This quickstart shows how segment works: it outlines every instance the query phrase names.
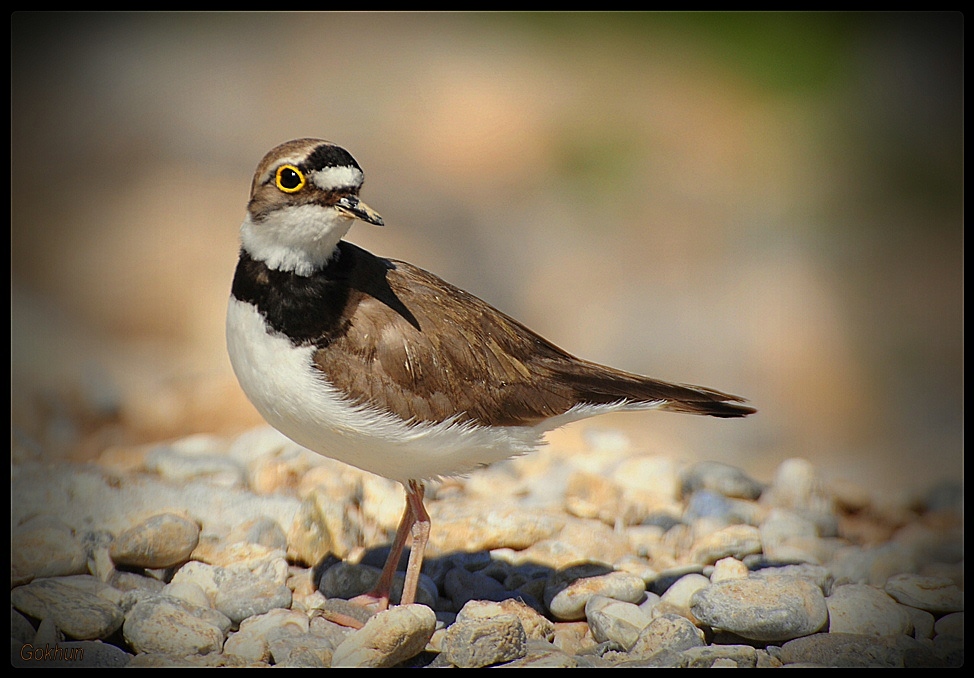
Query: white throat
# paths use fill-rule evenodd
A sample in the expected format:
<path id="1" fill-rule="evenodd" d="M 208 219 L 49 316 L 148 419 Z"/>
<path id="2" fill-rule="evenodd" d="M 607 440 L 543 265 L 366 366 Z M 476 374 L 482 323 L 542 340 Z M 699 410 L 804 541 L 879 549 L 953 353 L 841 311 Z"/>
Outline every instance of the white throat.
<path id="1" fill-rule="evenodd" d="M 302 205 L 279 209 L 272 212 L 262 221 L 254 223 L 249 212 L 241 226 L 241 244 L 253 259 L 264 262 L 269 268 L 307 276 L 325 265 L 334 254 L 339 241 L 350 229 L 355 220 L 335 210 L 324 209 L 316 205 Z"/>

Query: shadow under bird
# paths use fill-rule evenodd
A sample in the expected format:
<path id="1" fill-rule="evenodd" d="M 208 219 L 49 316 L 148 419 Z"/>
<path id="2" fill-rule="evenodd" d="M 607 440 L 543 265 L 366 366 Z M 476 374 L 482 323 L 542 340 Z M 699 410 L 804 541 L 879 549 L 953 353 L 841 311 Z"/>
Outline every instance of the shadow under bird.
<path id="1" fill-rule="evenodd" d="M 431 520 L 424 506 L 424 480 L 466 473 L 486 464 L 537 449 L 546 432 L 573 421 L 612 411 L 653 409 L 730 418 L 754 413 L 742 398 L 703 387 L 668 383 L 576 358 L 478 298 L 411 264 L 376 256 L 342 239 L 356 220 L 382 226 L 384 220 L 358 197 L 365 176 L 355 159 L 342 147 L 319 139 L 297 139 L 270 150 L 257 166 L 241 234 L 241 247 L 228 308 L 226 329 L 229 358 L 243 390 L 268 423 L 296 442 L 320 454 L 403 483 L 408 501 L 376 589 L 355 600 L 371 608 L 386 609 L 395 573 L 408 536 L 412 541 L 400 603 L 414 602 Z"/>

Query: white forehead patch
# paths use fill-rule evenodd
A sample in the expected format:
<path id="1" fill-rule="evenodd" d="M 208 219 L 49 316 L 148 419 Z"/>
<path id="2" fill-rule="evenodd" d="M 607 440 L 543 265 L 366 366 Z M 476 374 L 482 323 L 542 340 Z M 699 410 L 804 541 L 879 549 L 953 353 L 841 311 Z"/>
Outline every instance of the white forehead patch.
<path id="1" fill-rule="evenodd" d="M 276 172 L 278 167 L 285 164 L 289 164 L 297 166 L 305 160 L 307 153 L 300 153 L 275 159 L 275 163 L 264 172 L 257 183 L 262 184 L 269 180 Z"/>
<path id="2" fill-rule="evenodd" d="M 358 168 L 349 166 L 339 166 L 335 167 L 328 167 L 315 171 L 309 173 L 309 179 L 319 188 L 323 190 L 333 190 L 339 188 L 344 188 L 359 187 L 363 183 L 364 177 L 363 173 Z"/>

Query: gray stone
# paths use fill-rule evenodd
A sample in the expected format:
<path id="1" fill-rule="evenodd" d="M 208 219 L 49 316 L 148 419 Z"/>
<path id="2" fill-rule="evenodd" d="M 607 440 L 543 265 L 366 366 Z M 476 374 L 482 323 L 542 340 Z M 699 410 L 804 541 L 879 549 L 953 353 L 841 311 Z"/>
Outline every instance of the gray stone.
<path id="1" fill-rule="evenodd" d="M 142 600 L 133 607 L 126 616 L 122 631 L 126 640 L 138 653 L 157 653 L 179 656 L 215 653 L 222 649 L 225 634 L 230 626 L 230 620 L 215 610 L 199 607 L 171 597 L 160 595 Z"/>
<path id="2" fill-rule="evenodd" d="M 789 577 L 725 580 L 696 592 L 691 600 L 691 611 L 697 619 L 713 628 L 719 628 L 748 639 L 762 641 L 782 641 L 815 633 L 827 623 L 828 613 L 825 600 L 820 589 L 803 580 Z"/>
<path id="3" fill-rule="evenodd" d="M 494 617 L 484 618 L 460 618 L 448 628 L 443 643 L 443 655 L 452 664 L 461 668 L 478 668 L 512 661 L 524 657 L 527 652 L 527 638 L 522 624 L 517 616 L 512 614 L 502 614 Z"/>
<path id="4" fill-rule="evenodd" d="M 912 617 L 905 607 L 899 604 L 884 592 L 868 585 L 852 584 L 837 587 L 826 601 L 829 612 L 829 632 L 883 636 L 890 635 L 907 635 L 913 632 Z"/>
<path id="5" fill-rule="evenodd" d="M 682 495 L 688 496 L 700 490 L 710 490 L 727 497 L 754 500 L 758 498 L 763 490 L 763 485 L 749 476 L 739 468 L 719 462 L 709 461 L 703 461 L 695 464 L 681 473 Z"/>
<path id="6" fill-rule="evenodd" d="M 102 597 L 61 581 L 57 578 L 36 580 L 27 585 L 11 590 L 11 604 L 26 615 L 41 620 L 49 618 L 70 638 L 81 640 L 89 640 L 109 637 L 123 624 L 122 610 L 116 604 Z"/>
<path id="7" fill-rule="evenodd" d="M 925 650 L 917 640 L 904 636 L 894 636 L 880 637 L 855 634 L 835 633 L 820 633 L 785 642 L 781 648 L 781 660 L 785 665 L 802 664 L 811 664 L 828 667 L 849 668 L 904 668 L 907 663 L 907 656 L 917 656 Z M 929 656 L 929 649 L 924 653 Z"/>

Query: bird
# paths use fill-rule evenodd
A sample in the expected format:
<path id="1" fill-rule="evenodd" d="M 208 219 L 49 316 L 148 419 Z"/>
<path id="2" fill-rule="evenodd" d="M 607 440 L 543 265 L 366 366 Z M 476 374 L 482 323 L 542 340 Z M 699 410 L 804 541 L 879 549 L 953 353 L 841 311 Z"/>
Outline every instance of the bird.
<path id="1" fill-rule="evenodd" d="M 577 358 L 481 299 L 416 266 L 373 254 L 343 239 L 356 221 L 383 227 L 385 220 L 359 197 L 365 176 L 359 164 L 345 148 L 322 139 L 298 138 L 269 150 L 256 167 L 240 235 L 239 257 L 233 278 L 226 319 L 226 342 L 231 365 L 244 393 L 267 422 L 294 442 L 324 456 L 403 484 L 407 502 L 384 566 L 373 589 L 354 600 L 378 611 L 388 609 L 393 581 L 407 540 L 412 538 L 399 605 L 414 603 L 432 522 L 424 504 L 426 482 L 469 473 L 488 464 L 536 450 L 547 432 L 573 421 L 613 411 L 655 409 L 725 418 L 743 417 L 756 412 L 741 397 L 698 386 L 669 383 Z"/>

